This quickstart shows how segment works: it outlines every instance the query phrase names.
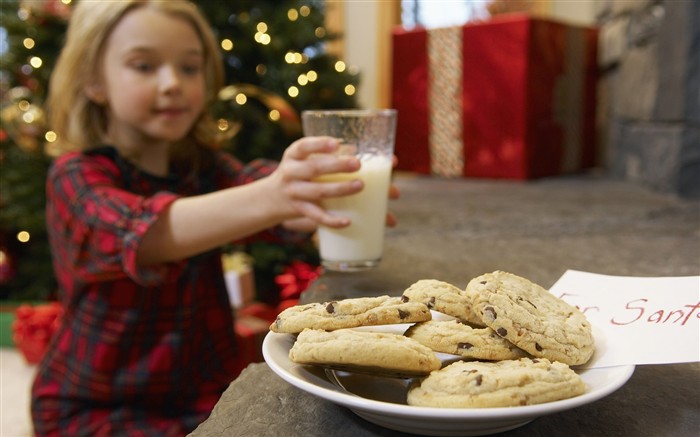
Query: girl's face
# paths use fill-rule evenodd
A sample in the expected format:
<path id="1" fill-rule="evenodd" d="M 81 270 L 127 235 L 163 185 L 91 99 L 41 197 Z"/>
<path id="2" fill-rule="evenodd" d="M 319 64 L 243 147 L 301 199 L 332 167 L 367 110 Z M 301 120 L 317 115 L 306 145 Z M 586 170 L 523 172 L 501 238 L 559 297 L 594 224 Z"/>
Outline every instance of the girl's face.
<path id="1" fill-rule="evenodd" d="M 193 26 L 183 19 L 144 7 L 128 12 L 115 27 L 106 42 L 102 66 L 102 81 L 98 86 L 108 108 L 108 135 L 117 147 L 139 148 L 140 152 L 148 153 L 144 148 L 153 147 L 167 150 L 167 146 L 185 137 L 203 111 L 205 96 L 205 81 L 203 45 Z"/>

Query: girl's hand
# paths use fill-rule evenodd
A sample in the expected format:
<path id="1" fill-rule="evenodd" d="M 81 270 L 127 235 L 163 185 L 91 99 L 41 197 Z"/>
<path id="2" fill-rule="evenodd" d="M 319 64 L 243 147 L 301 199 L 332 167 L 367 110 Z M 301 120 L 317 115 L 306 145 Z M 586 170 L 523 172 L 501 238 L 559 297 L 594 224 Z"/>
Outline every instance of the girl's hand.
<path id="1" fill-rule="evenodd" d="M 284 221 L 282 224 L 285 228 L 294 231 L 311 233 L 317 230 L 317 222 L 307 217 L 303 217 L 299 218 Z M 400 195 L 399 189 L 392 183 L 389 188 L 388 198 L 391 200 L 398 199 Z M 389 227 L 395 227 L 397 224 L 396 216 L 390 211 L 388 211 L 386 219 L 386 225 Z M 397 163 L 397 159 L 394 155 L 393 160 L 393 166 L 395 167 Z"/>
<path id="2" fill-rule="evenodd" d="M 399 189 L 392 183 L 389 188 L 389 200 L 399 199 L 400 195 Z M 386 221 L 386 225 L 389 227 L 395 227 L 398 222 L 395 215 L 390 211 L 388 211 Z"/>
<path id="3" fill-rule="evenodd" d="M 357 171 L 360 167 L 360 161 L 353 157 L 340 157 L 333 154 L 339 147 L 339 140 L 328 137 L 305 137 L 296 141 L 286 149 L 278 167 L 269 177 L 274 185 L 274 195 L 272 201 L 279 207 L 283 208 L 283 214 L 289 217 L 284 222 L 298 230 L 302 226 L 310 229 L 310 224 L 321 224 L 331 227 L 343 227 L 349 224 L 349 218 L 335 216 L 329 213 L 320 206 L 320 201 L 325 198 L 350 195 L 359 192 L 364 187 L 360 179 L 338 182 L 320 182 L 313 180 L 325 174 Z M 306 221 L 299 220 L 305 217 Z"/>
<path id="4" fill-rule="evenodd" d="M 390 200 L 394 200 L 400 198 L 400 193 L 398 188 L 391 182 L 389 189 L 389 193 L 388 195 Z M 389 227 L 395 227 L 397 224 L 397 220 L 395 215 L 390 211 L 387 213 L 386 224 Z M 392 166 L 396 167 L 398 163 L 398 159 L 395 154 L 392 158 Z"/>

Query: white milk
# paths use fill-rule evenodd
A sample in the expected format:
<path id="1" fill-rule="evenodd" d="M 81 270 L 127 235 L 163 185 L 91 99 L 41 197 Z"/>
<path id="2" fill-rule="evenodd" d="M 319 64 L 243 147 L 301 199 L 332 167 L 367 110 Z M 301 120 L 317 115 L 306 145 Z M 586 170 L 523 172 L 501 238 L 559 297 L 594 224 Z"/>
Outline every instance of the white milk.
<path id="1" fill-rule="evenodd" d="M 322 225 L 318 230 L 321 260 L 327 261 L 348 262 L 379 261 L 382 255 L 388 196 L 391 176 L 392 164 L 391 157 L 374 155 L 361 157 L 361 167 L 359 171 L 354 173 L 341 173 L 323 176 L 318 180 L 325 181 L 343 181 L 355 179 L 360 179 L 365 183 L 362 191 L 353 195 L 323 200 L 324 207 L 335 215 L 346 217 L 351 220 L 351 224 L 343 228 L 329 228 Z"/>

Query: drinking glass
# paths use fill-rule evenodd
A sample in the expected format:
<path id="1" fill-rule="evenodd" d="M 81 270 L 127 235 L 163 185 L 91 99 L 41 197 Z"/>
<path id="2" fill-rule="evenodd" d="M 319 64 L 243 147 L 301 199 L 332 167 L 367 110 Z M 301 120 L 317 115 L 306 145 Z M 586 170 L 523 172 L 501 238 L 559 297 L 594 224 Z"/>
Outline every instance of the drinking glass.
<path id="1" fill-rule="evenodd" d="M 318 232 L 321 263 L 327 269 L 339 271 L 359 271 L 376 267 L 381 261 L 383 250 L 389 188 L 391 177 L 397 115 L 397 111 L 392 109 L 374 109 L 370 110 L 312 110 L 302 112 L 302 125 L 305 136 L 330 136 L 340 140 L 339 154 L 356 156 L 361 161 L 361 167 L 357 172 L 329 174 L 317 179 L 321 181 L 341 181 L 360 179 L 364 182 L 363 190 L 353 195 L 324 199 L 321 206 L 337 215 L 347 217 L 351 220 L 351 225 L 343 228 L 332 228 L 320 226 Z"/>

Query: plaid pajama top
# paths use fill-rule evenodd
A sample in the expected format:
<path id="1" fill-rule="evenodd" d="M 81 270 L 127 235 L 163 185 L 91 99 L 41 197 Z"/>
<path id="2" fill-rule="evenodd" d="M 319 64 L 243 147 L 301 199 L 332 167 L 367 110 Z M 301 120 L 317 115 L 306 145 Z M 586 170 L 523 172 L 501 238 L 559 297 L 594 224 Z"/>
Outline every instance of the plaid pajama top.
<path id="1" fill-rule="evenodd" d="M 55 271 L 65 312 L 61 325 L 39 368 L 32 390 L 32 414 L 37 435 L 184 435 L 207 417 L 222 392 L 241 370 L 242 363 L 238 361 L 232 313 L 224 283 L 219 250 L 211 251 L 180 262 L 145 268 L 135 265 L 136 252 L 143 236 L 164 209 L 180 196 L 194 195 L 245 183 L 269 174 L 275 168 L 273 163 L 258 161 L 247 167 L 223 152 L 215 152 L 215 168 L 192 183 L 176 175 L 163 178 L 144 173 L 120 157 L 114 148 L 102 147 L 94 151 L 68 154 L 57 159 L 50 170 L 47 186 L 47 219 Z"/>

